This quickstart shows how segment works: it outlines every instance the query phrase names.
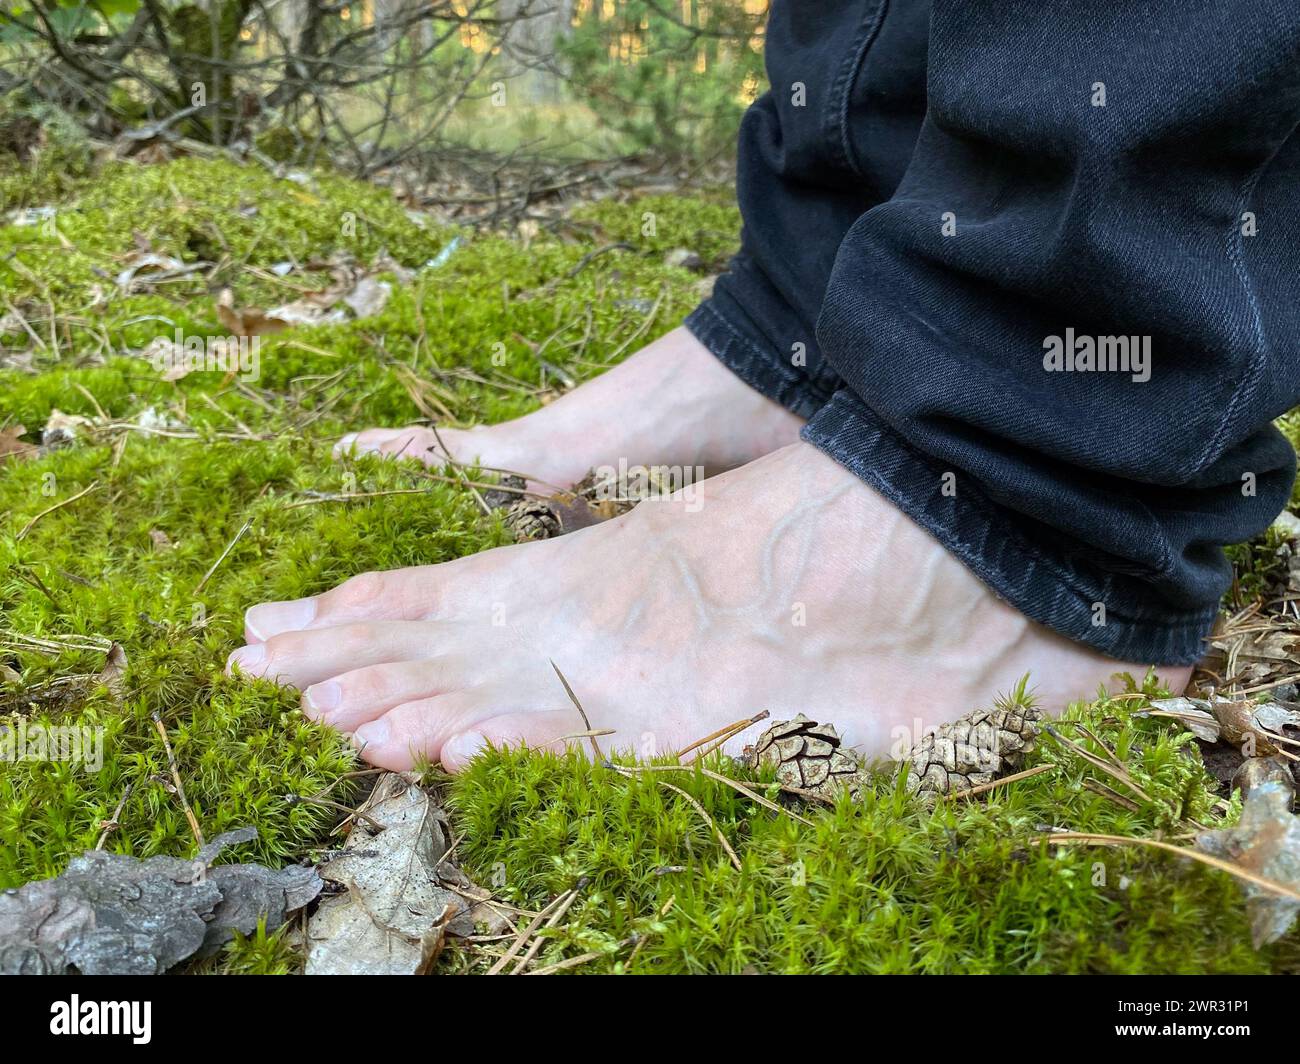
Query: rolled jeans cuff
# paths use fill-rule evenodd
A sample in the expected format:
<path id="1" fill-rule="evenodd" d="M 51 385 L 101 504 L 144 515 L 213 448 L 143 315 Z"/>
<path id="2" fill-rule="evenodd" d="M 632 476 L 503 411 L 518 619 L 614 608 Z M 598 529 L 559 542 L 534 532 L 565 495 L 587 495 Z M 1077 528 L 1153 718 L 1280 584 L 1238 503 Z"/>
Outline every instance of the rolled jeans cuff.
<path id="1" fill-rule="evenodd" d="M 724 294 L 716 292 L 695 309 L 684 321 L 685 326 L 708 350 L 741 379 L 761 393 L 802 418 L 808 419 L 829 400 L 830 394 L 818 388 L 807 374 L 763 340 L 756 330 L 748 328 L 743 312 Z"/>
<path id="2" fill-rule="evenodd" d="M 851 392 L 842 389 L 803 427 L 802 438 L 857 475 L 938 540 L 1001 598 L 1031 619 L 1116 660 L 1147 665 L 1184 665 L 1201 659 L 1218 609 L 1180 610 L 1161 605 L 1146 583 L 1135 577 L 1107 572 L 1072 558 L 1056 556 L 1015 529 L 1012 516 L 989 499 L 968 478 L 960 479 L 955 493 L 943 493 L 944 471 L 929 457 L 915 450 Z"/>

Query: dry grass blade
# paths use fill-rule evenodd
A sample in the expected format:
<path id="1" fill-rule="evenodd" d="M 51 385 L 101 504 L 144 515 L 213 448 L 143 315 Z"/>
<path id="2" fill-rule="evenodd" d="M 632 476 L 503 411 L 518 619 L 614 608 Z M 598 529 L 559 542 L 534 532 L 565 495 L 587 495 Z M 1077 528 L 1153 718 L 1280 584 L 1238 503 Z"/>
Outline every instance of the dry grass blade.
<path id="1" fill-rule="evenodd" d="M 1300 892 L 1280 882 L 1261 876 L 1242 867 L 1193 849 L 1177 846 L 1158 840 L 1132 837 L 1068 832 L 1041 836 L 1041 840 L 1052 844 L 1114 846 L 1143 846 L 1157 849 L 1196 861 L 1225 872 L 1281 896 L 1300 901 Z"/>
<path id="2" fill-rule="evenodd" d="M 737 871 L 743 871 L 743 866 L 738 856 L 724 834 L 704 807 L 692 796 L 684 790 L 666 781 L 661 779 L 660 784 L 685 799 L 696 811 L 716 836 L 731 862 Z M 635 775 L 635 770 L 624 766 L 610 765 L 613 770 L 627 776 Z M 677 766 L 664 766 L 670 768 L 677 768 Z M 680 767 L 690 769 L 690 765 Z"/>
<path id="3" fill-rule="evenodd" d="M 246 533 L 250 530 L 255 520 L 255 514 L 247 519 L 220 555 L 208 570 L 195 588 L 193 594 L 198 595 L 203 589 L 208 581 L 222 563 L 226 559 Z M 259 500 L 266 494 L 270 487 L 270 483 L 266 482 L 255 499 Z"/>
<path id="4" fill-rule="evenodd" d="M 96 845 L 95 850 L 102 850 L 110 834 L 120 827 L 120 818 L 126 803 L 133 789 L 133 784 L 128 783 L 114 811 L 109 820 L 102 822 L 102 830 Z"/>
<path id="5" fill-rule="evenodd" d="M 550 664 L 562 684 L 567 695 L 581 716 L 592 747 L 598 761 L 604 761 L 605 757 L 596 738 L 596 730 L 592 728 L 591 723 L 584 709 L 569 683 L 554 661 L 550 659 Z"/>
<path id="6" fill-rule="evenodd" d="M 1098 768 L 1123 784 L 1147 803 L 1153 803 L 1153 799 L 1134 781 L 1122 767 L 1117 768 L 1107 760 L 1093 754 L 1080 745 L 1066 738 L 1048 724 L 1044 730 L 1061 744 L 1089 763 Z"/>
<path id="7" fill-rule="evenodd" d="M 553 929 L 558 925 L 576 900 L 583 889 L 587 886 L 590 881 L 589 877 L 584 876 L 569 893 L 563 903 L 557 906 L 541 930 Z M 534 937 L 527 950 L 511 971 L 511 975 L 520 975 L 540 950 L 545 941 L 544 936 L 539 931 Z"/>
<path id="8" fill-rule="evenodd" d="M 21 541 L 43 517 L 77 501 L 99 488 L 99 482 L 95 482 L 78 493 L 51 506 L 37 514 L 25 524 L 15 537 L 15 541 Z"/>
<path id="9" fill-rule="evenodd" d="M 162 740 L 177 793 L 190 828 L 200 850 L 204 844 L 204 838 L 200 827 L 187 799 L 177 763 L 164 724 L 159 716 L 154 715 L 152 720 Z"/>
<path id="10" fill-rule="evenodd" d="M 1055 769 L 1057 765 L 1045 764 L 1034 768 L 1014 773 L 985 783 L 960 792 L 951 792 L 946 796 L 950 801 L 959 798 L 968 798 L 982 794 L 1002 786 L 1027 779 Z"/>
<path id="11" fill-rule="evenodd" d="M 723 784 L 770 810 L 786 815 L 807 826 L 814 826 L 812 822 L 794 812 L 775 803 L 737 781 L 722 774 L 696 764 L 683 766 L 667 765 L 622 766 L 620 770 L 630 773 L 641 772 L 671 772 L 675 771 L 698 772 L 710 779 Z"/>
<path id="12" fill-rule="evenodd" d="M 1135 802 L 1112 789 L 1099 781 L 1086 777 L 1083 781 L 1084 788 L 1109 800 L 1131 812 L 1140 812 L 1140 806 Z"/>
<path id="13" fill-rule="evenodd" d="M 559 895 L 538 913 L 533 918 L 526 927 L 515 936 L 515 940 L 509 950 L 493 964 L 486 975 L 498 975 L 512 961 L 525 944 L 549 916 L 553 912 L 569 898 L 576 891 L 568 890 Z"/>
<path id="14" fill-rule="evenodd" d="M 707 744 L 716 742 L 715 746 L 698 754 L 696 760 L 704 758 L 715 749 L 737 734 L 756 723 L 769 717 L 771 712 L 765 710 L 746 720 L 740 720 L 717 730 L 683 748 L 677 752 L 676 759 L 680 762 L 681 757 Z"/>

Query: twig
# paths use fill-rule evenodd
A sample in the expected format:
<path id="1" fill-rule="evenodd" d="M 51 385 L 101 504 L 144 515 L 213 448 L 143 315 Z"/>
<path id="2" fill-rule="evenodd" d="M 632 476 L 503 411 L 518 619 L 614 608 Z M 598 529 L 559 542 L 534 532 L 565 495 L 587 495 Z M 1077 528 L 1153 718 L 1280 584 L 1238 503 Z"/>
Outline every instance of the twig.
<path id="1" fill-rule="evenodd" d="M 694 742 L 678 751 L 676 757 L 679 762 L 682 756 L 693 751 L 706 744 L 720 739 L 724 743 L 735 735 L 756 723 L 770 716 L 770 712 L 766 710 L 746 720 L 737 721 L 729 725 L 725 726 Z M 703 759 L 710 750 L 699 755 L 696 760 Z"/>
<path id="2" fill-rule="evenodd" d="M 491 975 L 498 975 L 515 956 L 542 923 L 573 891 L 569 890 L 563 892 L 554 899 L 538 913 L 523 930 L 516 935 L 514 943 L 504 956 L 499 959 L 486 974 Z"/>
<path id="3" fill-rule="evenodd" d="M 485 515 L 491 516 L 492 511 L 480 493 L 478 489 L 469 483 L 468 478 L 461 474 L 461 480 L 468 488 Z M 431 424 L 430 428 L 437 444 L 446 458 L 451 458 L 451 452 L 443 442 L 436 425 Z"/>
<path id="4" fill-rule="evenodd" d="M 592 951 L 564 960 L 531 972 L 520 973 L 531 976 L 537 976 L 548 975 L 582 965 L 608 955 L 605 951 Z M 619 946 L 624 947 L 635 941 L 637 937 L 633 936 L 623 941 Z"/>
<path id="5" fill-rule="evenodd" d="M 724 784 L 768 809 L 786 815 L 807 826 L 814 826 L 811 821 L 773 802 L 733 779 L 696 763 L 692 765 L 658 765 L 612 766 L 626 773 L 680 771 L 693 772 L 697 771 L 708 778 Z"/>
<path id="6" fill-rule="evenodd" d="M 636 944 L 631 955 L 628 960 L 629 968 L 635 961 L 648 938 L 648 936 L 643 935 Z M 661 920 L 666 917 L 673 907 L 675 903 L 675 895 L 671 895 L 661 908 L 658 915 Z"/>
<path id="7" fill-rule="evenodd" d="M 1095 755 L 1081 746 L 1067 739 L 1049 725 L 1043 729 L 1060 743 L 1085 760 L 1125 785 L 1147 803 L 1155 804 L 1153 799 L 1134 781 L 1130 778 L 1126 770 L 1116 768 L 1106 760 Z"/>
<path id="8" fill-rule="evenodd" d="M 1102 796 L 1126 809 L 1131 812 L 1139 812 L 1141 806 L 1107 786 L 1099 781 L 1087 777 L 1083 781 L 1084 788 Z"/>
<path id="9" fill-rule="evenodd" d="M 339 802 L 315 796 L 295 795 L 287 795 L 286 797 L 291 803 L 304 802 L 334 809 L 346 813 L 349 819 L 354 818 L 370 824 L 376 829 L 376 833 L 387 830 L 387 826 L 359 809 L 353 809 Z"/>
<path id="10" fill-rule="evenodd" d="M 430 489 L 421 488 L 411 489 L 393 489 L 336 495 L 325 495 L 298 501 L 284 505 L 284 510 L 325 503 L 344 502 L 367 498 L 396 495 L 429 494 Z"/>
<path id="11" fill-rule="evenodd" d="M 716 836 L 737 871 L 743 871 L 742 863 L 724 834 L 710 815 L 698 801 L 686 791 L 660 778 L 659 783 L 684 798 L 697 812 Z M 634 775 L 636 770 L 632 768 L 609 763 L 609 768 L 626 776 Z M 693 770 L 692 766 L 654 766 L 673 769 L 682 768 Z M 652 766 L 641 766 L 647 769 Z"/>
<path id="12" fill-rule="evenodd" d="M 108 821 L 103 822 L 103 829 L 94 850 L 102 850 L 109 835 L 120 826 L 120 817 L 133 788 L 133 784 L 128 783 L 113 813 Z"/>
<path id="13" fill-rule="evenodd" d="M 1270 682 L 1265 684 L 1261 684 L 1241 691 L 1241 695 L 1249 695 L 1271 690 L 1287 684 L 1300 682 L 1300 674 L 1293 674 Z"/>
<path id="14" fill-rule="evenodd" d="M 187 798 L 177 764 L 166 730 L 159 715 L 155 713 L 152 717 L 153 722 L 163 742 L 176 790 L 191 830 L 200 848 L 204 846 L 204 838 L 197 820 L 191 808 Z"/>
<path id="15" fill-rule="evenodd" d="M 581 892 L 590 883 L 590 877 L 584 875 L 570 892 L 564 902 L 558 906 L 547 920 L 543 928 L 536 933 L 530 946 L 511 971 L 510 975 L 520 975 L 540 950 L 545 941 L 541 931 L 555 928 L 571 907 Z"/>
<path id="16" fill-rule="evenodd" d="M 210 578 L 254 523 L 256 515 L 251 515 L 246 521 L 206 573 L 194 590 L 193 595 L 197 596 L 203 589 Z M 257 496 L 259 500 L 265 495 L 271 484 L 267 482 Z"/>

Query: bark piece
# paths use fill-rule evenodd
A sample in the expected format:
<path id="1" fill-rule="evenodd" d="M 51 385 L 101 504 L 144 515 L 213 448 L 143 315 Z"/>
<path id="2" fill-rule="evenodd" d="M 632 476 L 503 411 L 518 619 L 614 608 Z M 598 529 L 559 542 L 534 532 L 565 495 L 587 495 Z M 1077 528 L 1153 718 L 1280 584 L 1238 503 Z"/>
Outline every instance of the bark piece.
<path id="1" fill-rule="evenodd" d="M 211 955 L 237 931 L 250 934 L 264 915 L 268 929 L 279 927 L 289 914 L 311 901 L 322 888 L 314 869 L 298 866 L 275 871 L 256 864 L 210 867 L 225 847 L 257 838 L 255 828 L 224 833 L 203 847 L 192 861 L 159 855 L 145 859 L 91 850 L 72 860 L 62 875 L 0 894 L 0 974 L 61 974 L 73 970 L 86 974 L 160 974 L 191 957 Z"/>

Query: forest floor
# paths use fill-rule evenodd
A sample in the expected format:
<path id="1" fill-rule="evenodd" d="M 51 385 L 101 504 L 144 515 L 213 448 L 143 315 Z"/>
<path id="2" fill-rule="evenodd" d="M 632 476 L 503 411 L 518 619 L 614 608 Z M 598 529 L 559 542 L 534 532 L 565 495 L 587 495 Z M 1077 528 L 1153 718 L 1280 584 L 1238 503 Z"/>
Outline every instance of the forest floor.
<path id="1" fill-rule="evenodd" d="M 255 164 L 185 157 L 151 164 L 115 161 L 77 179 L 47 181 L 0 229 L 0 724 L 90 727 L 103 737 L 102 765 L 31 759 L 0 765 L 0 889 L 56 875 L 82 850 L 188 857 L 196 848 L 186 805 L 206 837 L 251 824 L 259 834 L 221 858 L 279 865 L 320 860 L 369 783 L 348 743 L 300 715 L 296 692 L 223 676 L 248 603 L 314 594 L 362 571 L 443 561 L 510 541 L 500 513 L 485 513 L 474 492 L 415 463 L 331 459 L 331 443 L 354 428 L 430 419 L 457 426 L 518 416 L 680 323 L 734 246 L 739 217 L 726 192 L 614 197 L 577 206 L 557 225 L 485 233 L 406 210 L 386 191 L 321 172 L 278 176 Z M 1099 849 L 1046 842 L 1059 830 L 1189 845 L 1196 830 L 1233 823 L 1242 805 L 1202 763 L 1197 742 L 1174 721 L 1139 715 L 1158 690 L 1137 676 L 1128 696 L 1079 705 L 1026 759 L 1025 776 L 976 796 L 926 805 L 909 795 L 892 765 L 875 771 L 857 799 L 783 806 L 772 777 L 714 757 L 707 772 L 631 773 L 573 755 L 491 752 L 454 780 L 429 767 L 421 780 L 448 810 L 458 863 L 523 925 L 553 899 L 582 884 L 530 963 L 538 968 L 585 956 L 575 972 L 1264 972 L 1300 970 L 1300 934 L 1254 949 L 1240 883 L 1224 872 L 1139 843 Z M 257 373 L 160 372 L 154 359 L 178 336 L 211 336 L 297 303 L 302 323 L 259 337 Z M 206 969 L 298 972 L 302 950 L 289 927 L 237 937 Z M 448 941 L 438 971 L 484 971 L 507 950 L 515 934 Z M 1280 539 L 1239 550 L 1235 609 L 1267 582 Z M 1116 800 L 1115 774 L 1096 761 L 1121 764 L 1130 781 Z M 666 263 L 679 248 L 699 256 L 694 270 Z"/>

